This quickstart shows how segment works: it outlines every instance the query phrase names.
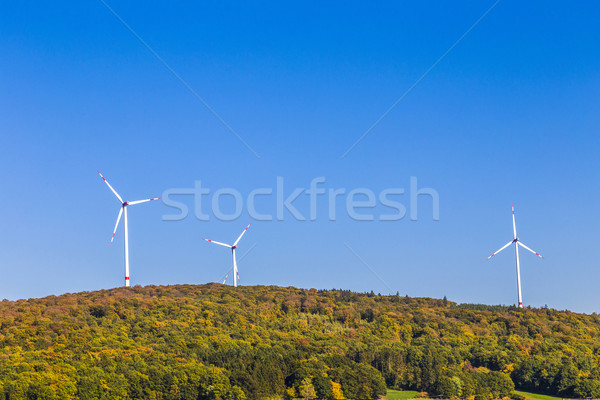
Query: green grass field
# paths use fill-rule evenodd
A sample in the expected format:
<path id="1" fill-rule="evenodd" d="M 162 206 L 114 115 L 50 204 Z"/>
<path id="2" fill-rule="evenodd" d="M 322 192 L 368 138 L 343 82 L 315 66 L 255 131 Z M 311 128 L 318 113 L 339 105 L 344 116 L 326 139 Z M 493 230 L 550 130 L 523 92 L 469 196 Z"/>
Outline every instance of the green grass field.
<path id="1" fill-rule="evenodd" d="M 405 400 L 414 399 L 418 393 L 417 391 L 401 391 L 388 389 L 387 391 L 386 398 L 390 400 Z"/>
<path id="2" fill-rule="evenodd" d="M 530 399 L 533 400 L 560 400 L 563 398 L 545 395 L 526 392 L 515 390 L 515 393 L 525 396 L 528 400 Z"/>

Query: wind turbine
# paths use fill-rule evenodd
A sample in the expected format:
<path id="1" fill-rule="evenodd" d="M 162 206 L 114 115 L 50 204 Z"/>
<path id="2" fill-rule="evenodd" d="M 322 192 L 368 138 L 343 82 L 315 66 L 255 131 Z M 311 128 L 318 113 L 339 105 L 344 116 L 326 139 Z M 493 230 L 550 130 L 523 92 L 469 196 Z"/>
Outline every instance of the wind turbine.
<path id="1" fill-rule="evenodd" d="M 226 247 L 230 248 L 232 250 L 233 266 L 233 286 L 236 287 L 239 282 L 239 275 L 237 267 L 236 256 L 235 251 L 240 240 L 245 233 L 248 229 L 250 227 L 251 223 L 250 223 L 239 236 L 235 242 L 231 245 L 203 238 L 203 240 L 220 245 Z M 226 277 L 224 282 L 226 281 L 227 277 Z"/>
<path id="2" fill-rule="evenodd" d="M 485 260 L 488 260 L 512 244 L 515 244 L 516 265 L 517 278 L 518 300 L 518 307 L 521 308 L 523 307 L 522 299 L 521 284 L 520 270 L 519 255 L 519 246 L 520 246 L 543 259 L 545 258 L 539 254 L 523 244 L 517 236 L 516 229 L 515 219 L 514 204 L 512 206 L 513 234 L 513 240 L 509 242 L 491 255 Z"/>
<path id="3" fill-rule="evenodd" d="M 124 214 L 124 241 L 125 263 L 125 286 L 128 287 L 130 286 L 129 268 L 129 260 L 128 237 L 128 225 L 127 206 L 134 205 L 146 202 L 160 199 L 160 197 L 128 202 L 124 201 L 121 197 L 97 169 L 98 173 L 103 180 L 121 203 L 121 207 L 118 216 L 112 236 L 111 240 L 110 245 L 113 243 L 116 231 L 120 221 L 122 215 Z"/>

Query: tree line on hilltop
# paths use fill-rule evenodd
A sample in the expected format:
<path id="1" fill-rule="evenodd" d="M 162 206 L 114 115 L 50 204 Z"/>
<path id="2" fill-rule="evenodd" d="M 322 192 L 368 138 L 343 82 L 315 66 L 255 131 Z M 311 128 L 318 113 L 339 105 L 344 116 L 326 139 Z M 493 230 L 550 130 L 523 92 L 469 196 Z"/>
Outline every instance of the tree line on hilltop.
<path id="1" fill-rule="evenodd" d="M 375 400 L 386 393 L 386 389 L 415 390 L 446 398 L 481 400 L 508 398 L 521 400 L 514 388 L 571 398 L 600 397 L 600 319 L 596 316 L 556 310 L 457 304 L 445 300 L 354 293 L 342 290 L 321 290 L 257 286 L 235 288 L 218 284 L 123 288 L 26 300 L 0 302 L 0 400 L 69 399 L 244 400 L 274 399 Z"/>

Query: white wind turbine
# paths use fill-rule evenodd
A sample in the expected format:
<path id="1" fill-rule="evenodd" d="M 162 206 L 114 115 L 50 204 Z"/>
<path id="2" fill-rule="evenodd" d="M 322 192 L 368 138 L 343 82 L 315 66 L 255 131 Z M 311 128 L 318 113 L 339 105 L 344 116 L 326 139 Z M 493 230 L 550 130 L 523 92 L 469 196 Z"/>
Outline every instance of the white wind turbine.
<path id="1" fill-rule="evenodd" d="M 242 237 L 248 229 L 250 227 L 251 223 L 250 223 L 239 236 L 235 242 L 231 245 L 203 238 L 203 240 L 220 245 L 226 247 L 230 248 L 232 250 L 233 266 L 233 286 L 236 287 L 239 282 L 239 275 L 237 267 L 236 256 L 236 251 L 237 245 Z M 227 278 L 226 276 L 225 282 Z"/>
<path id="2" fill-rule="evenodd" d="M 515 244 L 516 264 L 517 279 L 518 299 L 518 307 L 521 308 L 523 307 L 522 299 L 521 284 L 520 270 L 519 255 L 519 246 L 520 246 L 536 255 L 544 260 L 544 257 L 539 254 L 523 244 L 517 236 L 516 229 L 515 219 L 514 204 L 512 206 L 513 232 L 513 240 L 509 242 L 491 255 L 485 260 L 488 260 L 506 248 L 510 245 L 514 243 Z"/>
<path id="3" fill-rule="evenodd" d="M 124 214 L 124 234 L 125 268 L 125 286 L 130 287 L 129 266 L 128 234 L 128 227 L 127 206 L 133 205 L 160 199 L 160 197 L 128 202 L 124 201 L 121 197 L 115 190 L 108 182 L 99 171 L 97 171 L 100 176 L 121 203 L 121 207 L 118 216 L 112 236 L 111 240 L 110 245 L 113 243 L 116 231 L 122 215 Z"/>

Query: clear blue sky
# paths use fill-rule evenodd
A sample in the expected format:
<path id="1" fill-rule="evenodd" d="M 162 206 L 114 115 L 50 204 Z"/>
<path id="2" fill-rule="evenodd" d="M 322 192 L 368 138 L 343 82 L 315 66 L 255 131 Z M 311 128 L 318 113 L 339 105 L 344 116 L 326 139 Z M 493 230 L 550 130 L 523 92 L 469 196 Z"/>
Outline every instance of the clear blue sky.
<path id="1" fill-rule="evenodd" d="M 327 179 L 326 188 L 408 188 L 411 175 L 418 178 L 420 186 L 436 188 L 440 196 L 440 220 L 431 221 L 431 201 L 423 197 L 418 221 L 360 222 L 343 217 L 332 223 L 322 214 L 314 221 L 255 222 L 240 244 L 239 254 L 257 245 L 239 264 L 242 283 L 390 292 L 346 247 L 345 242 L 396 292 L 475 303 L 512 304 L 516 302 L 514 255 L 511 249 L 486 262 L 484 258 L 512 238 L 510 207 L 515 202 L 519 237 L 547 258 L 543 261 L 528 253 L 521 253 L 524 304 L 600 313 L 600 267 L 595 253 L 599 246 L 600 110 L 600 4 L 596 2 L 522 2 L 504 0 L 483 19 L 346 158 L 339 157 L 492 5 L 493 1 L 384 3 L 378 5 L 354 2 L 285 4 L 216 2 L 111 2 L 107 3 L 261 156 L 257 158 L 99 1 L 71 2 L 4 2 L 0 7 L 0 215 L 0 298 L 15 299 L 121 286 L 123 277 L 123 232 L 120 226 L 114 246 L 108 246 L 119 205 L 95 172 L 99 168 L 119 192 L 129 201 L 160 195 L 169 188 L 192 187 L 197 179 L 213 190 L 231 186 L 246 196 L 253 188 L 274 188 L 277 176 L 284 176 L 287 193 L 321 175 Z M 204 283 L 219 280 L 231 266 L 227 250 L 201 241 L 202 237 L 231 242 L 251 219 L 245 213 L 238 221 L 162 221 L 172 210 L 159 201 L 130 208 L 131 284 Z M 326 214 L 326 199 L 319 199 L 319 213 Z M 260 210 L 276 213 L 266 200 Z M 306 197 L 297 206 L 305 210 Z"/>

